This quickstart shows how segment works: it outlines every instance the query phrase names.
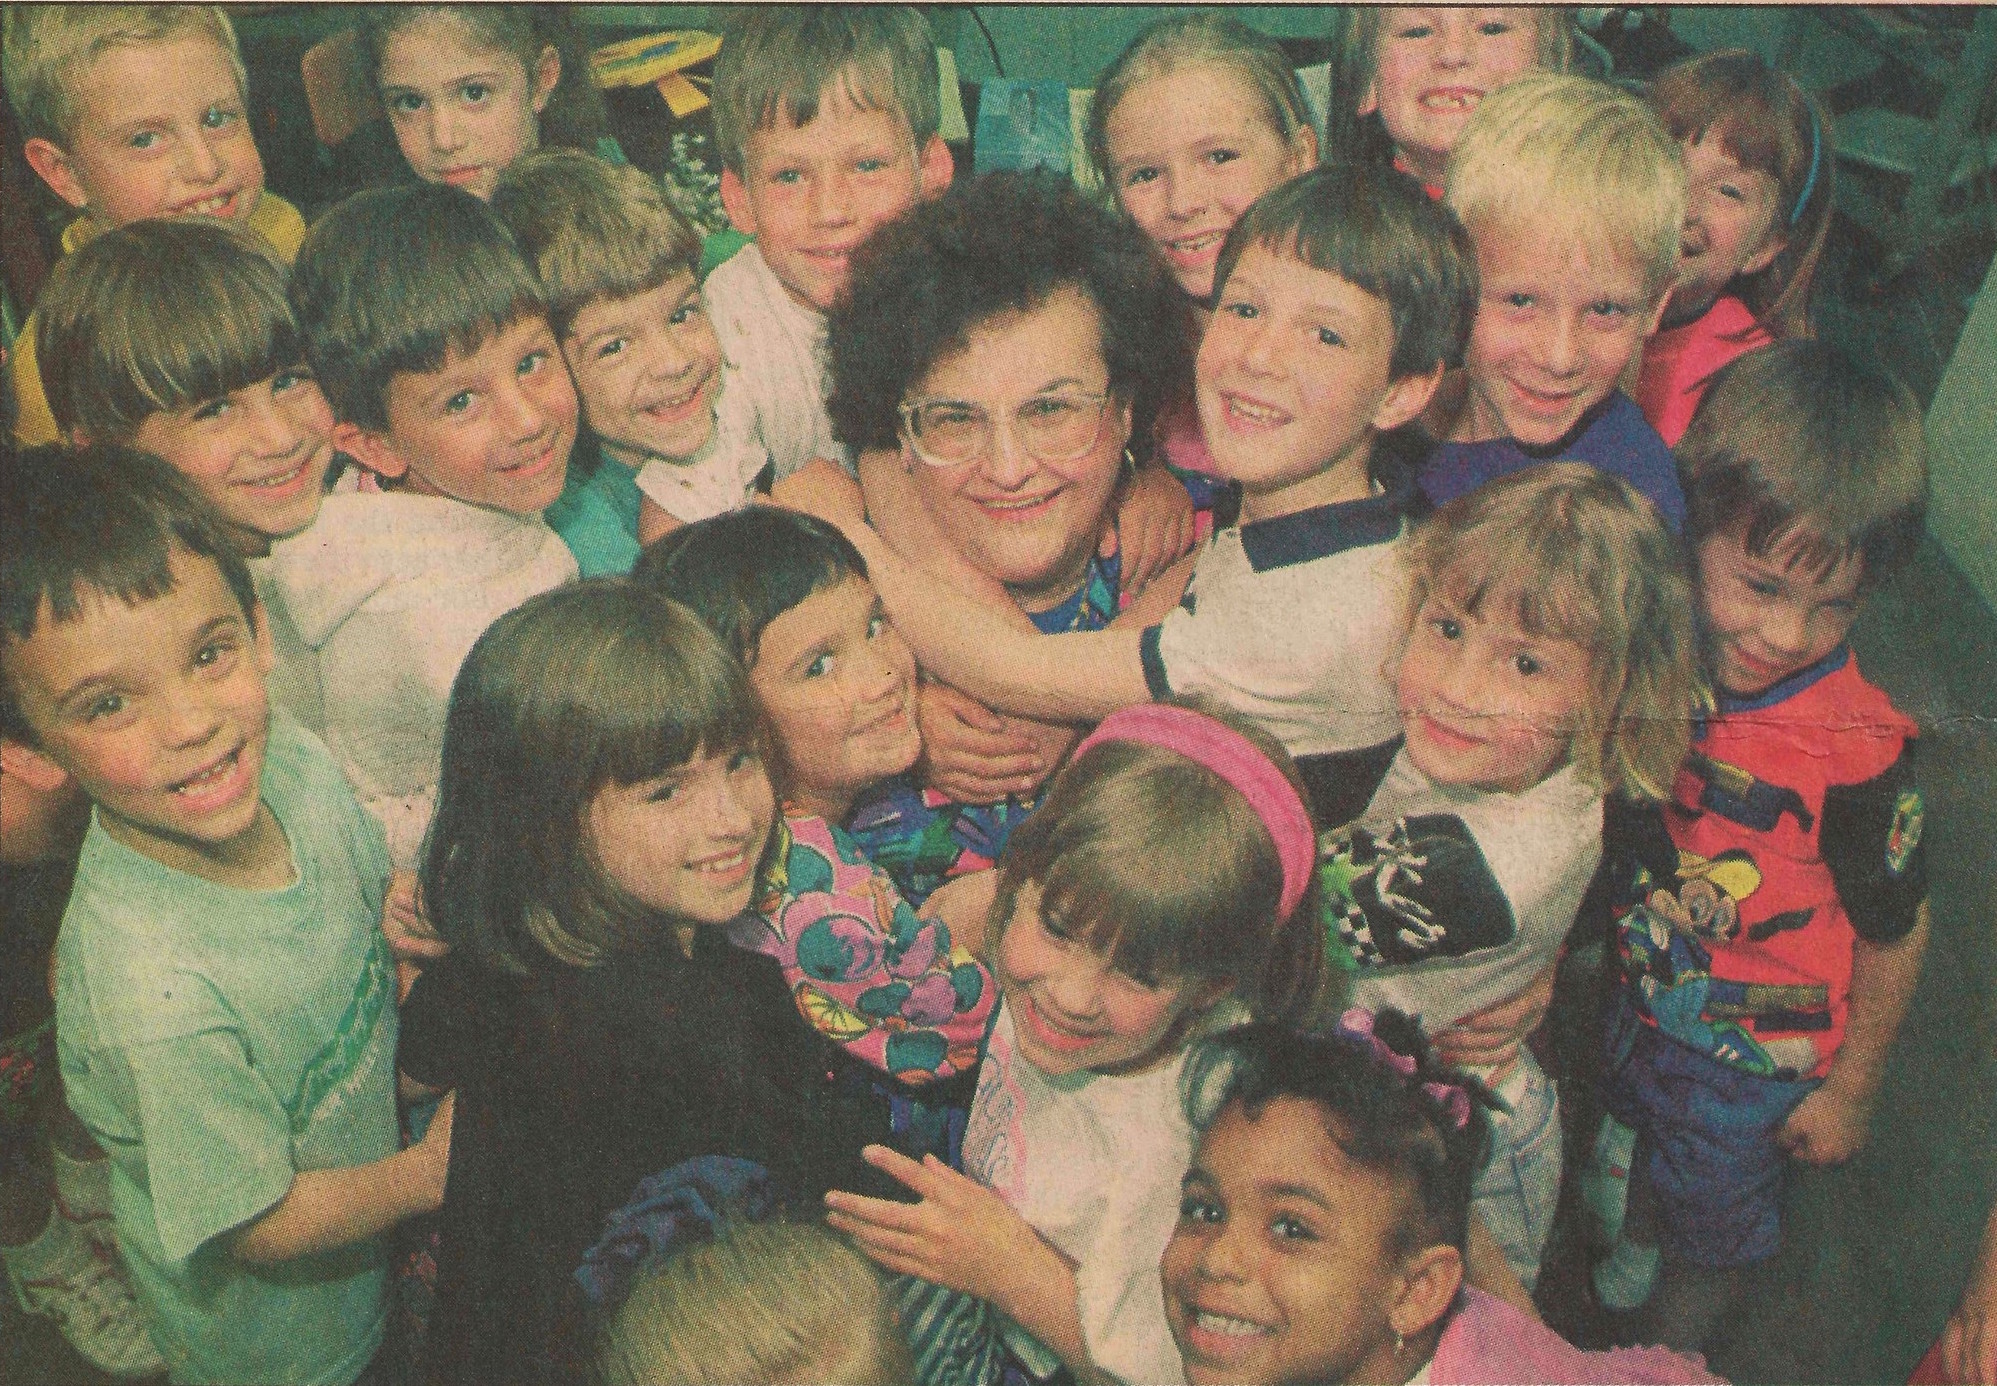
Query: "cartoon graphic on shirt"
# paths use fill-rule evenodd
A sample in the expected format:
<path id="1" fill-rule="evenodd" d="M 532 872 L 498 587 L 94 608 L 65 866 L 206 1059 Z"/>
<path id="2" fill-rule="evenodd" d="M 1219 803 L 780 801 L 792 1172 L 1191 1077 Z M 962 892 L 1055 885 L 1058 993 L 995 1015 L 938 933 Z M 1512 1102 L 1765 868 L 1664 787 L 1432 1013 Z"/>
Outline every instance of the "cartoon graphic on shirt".
<path id="1" fill-rule="evenodd" d="M 1798 791 L 1760 779 L 1750 772 L 1694 750 L 1686 759 L 1685 771 L 1702 779 L 1705 785 L 1698 805 L 1756 832 L 1773 832 L 1784 813 L 1791 813 L 1806 834 L 1815 827 L 1815 819 Z"/>
<path id="2" fill-rule="evenodd" d="M 1378 825 L 1352 824 L 1321 836 L 1319 878 L 1323 894 L 1328 946 L 1333 932 L 1343 946 L 1326 948 L 1334 965 L 1366 967 L 1398 966 L 1436 958 L 1454 958 L 1510 943 L 1518 930 L 1512 908 L 1466 824 L 1454 815 L 1414 815 Z"/>
<path id="3" fill-rule="evenodd" d="M 1904 876 L 1920 843 L 1925 814 L 1922 796 L 1916 788 L 1905 787 L 1896 794 L 1893 818 L 1887 837 L 1886 862 L 1889 871 L 1895 879 Z"/>

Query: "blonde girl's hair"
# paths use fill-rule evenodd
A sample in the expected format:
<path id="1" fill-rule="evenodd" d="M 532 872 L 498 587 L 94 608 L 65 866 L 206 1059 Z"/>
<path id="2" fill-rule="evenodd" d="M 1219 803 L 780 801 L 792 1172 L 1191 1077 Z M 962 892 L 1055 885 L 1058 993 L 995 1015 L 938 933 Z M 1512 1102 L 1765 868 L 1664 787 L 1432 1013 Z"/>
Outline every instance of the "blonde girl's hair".
<path id="1" fill-rule="evenodd" d="M 1740 296 L 1766 329 L 1781 337 L 1807 335 L 1812 281 L 1830 226 L 1835 199 L 1835 151 L 1830 117 L 1822 105 L 1793 79 L 1748 50 L 1729 50 L 1696 56 L 1668 68 L 1650 85 L 1649 100 L 1672 137 L 1682 143 L 1717 138 L 1729 156 L 1744 168 L 1764 173 L 1778 184 L 1779 200 L 1771 232 L 1784 237 L 1783 249 L 1767 267 L 1738 281 Z"/>
<path id="2" fill-rule="evenodd" d="M 22 139 L 45 139 L 65 148 L 72 142 L 76 117 L 74 87 L 89 64 L 109 48 L 160 43 L 190 36 L 209 37 L 226 53 L 241 95 L 247 97 L 247 77 L 235 32 L 223 8 L 215 5 L 167 4 L 94 5 L 39 3 L 7 5 L 0 26 L 0 80 L 20 121 Z"/>
<path id="3" fill-rule="evenodd" d="M 1623 481 L 1584 463 L 1563 461 L 1527 468 L 1447 504 L 1417 530 L 1406 553 L 1411 580 L 1406 612 L 1410 631 L 1430 597 L 1439 597 L 1467 613 L 1512 620 L 1529 637 L 1571 640 L 1590 654 L 1591 696 L 1575 727 L 1570 759 L 1582 776 L 1607 791 L 1638 800 L 1663 800 L 1689 745 L 1690 723 L 1706 703 L 1698 680 L 1690 588 L 1681 547 L 1650 503 Z"/>
<path id="4" fill-rule="evenodd" d="M 1488 235 L 1519 237 L 1552 247 L 1577 242 L 1631 258 L 1644 274 L 1651 305 L 1668 293 L 1676 272 L 1685 201 L 1685 175 L 1681 149 L 1655 114 L 1640 98 L 1593 79 L 1548 73 L 1522 75 L 1482 101 L 1466 125 L 1445 173 L 1445 199 L 1477 241 Z"/>
<path id="5" fill-rule="evenodd" d="M 517 973 L 599 965 L 618 951 L 652 942 L 674 923 L 632 899 L 604 873 L 588 827 L 589 806 L 602 788 L 645 782 L 697 757 L 758 748 L 759 729 L 744 672 L 719 639 L 685 607 L 621 579 L 599 579 L 546 592 L 499 618 L 476 642 L 454 682 L 446 718 L 439 793 L 420 883 L 426 912 L 454 948 L 490 968 Z"/>
<path id="6" fill-rule="evenodd" d="M 1227 70 L 1260 100 L 1267 125 L 1287 144 L 1294 144 L 1313 123 L 1292 63 L 1277 42 L 1228 14 L 1202 10 L 1166 16 L 1143 29 L 1098 78 L 1083 137 L 1088 158 L 1103 186 L 1114 189 L 1107 128 L 1117 106 L 1143 83 L 1192 67 L 1209 67 Z"/>
<path id="7" fill-rule="evenodd" d="M 887 1282 L 868 1260 L 820 1224 L 795 1222 L 727 1223 L 715 1240 L 678 1251 L 643 1274 L 629 1297 L 600 1334 L 597 1373 L 605 1386 L 732 1386 L 808 1380 L 837 1382 L 845 1386 L 898 1386 L 914 1379 L 907 1346 L 898 1328 Z"/>
<path id="8" fill-rule="evenodd" d="M 1319 1001 L 1322 950 L 1315 878 L 1287 919 L 1278 916 L 1284 876 L 1272 834 L 1245 797 L 1213 771 L 1174 751 L 1119 739 L 1095 744 L 1061 770 L 1043 806 L 1014 832 L 1001 859 L 989 933 L 994 946 L 1012 917 L 1022 887 L 1037 885 L 1041 917 L 1061 934 L 1109 957 L 1115 969 L 1142 983 L 1232 981 L 1235 996 L 1259 1014 L 1282 1020 L 1302 1020 Z M 1291 782 L 1308 811 L 1309 797 L 1281 744 L 1254 723 L 1204 702 L 1183 702 L 1248 739 Z"/>
<path id="9" fill-rule="evenodd" d="M 541 145 L 594 151 L 609 132 L 607 109 L 590 73 L 590 44 L 561 4 L 391 4 L 372 5 L 362 11 L 359 31 L 365 69 L 370 80 L 379 83 L 383 53 L 389 38 L 418 24 L 447 18 L 463 27 L 475 49 L 502 51 L 522 63 L 531 88 L 542 54 L 552 46 L 561 61 L 558 81 L 537 121 Z"/>

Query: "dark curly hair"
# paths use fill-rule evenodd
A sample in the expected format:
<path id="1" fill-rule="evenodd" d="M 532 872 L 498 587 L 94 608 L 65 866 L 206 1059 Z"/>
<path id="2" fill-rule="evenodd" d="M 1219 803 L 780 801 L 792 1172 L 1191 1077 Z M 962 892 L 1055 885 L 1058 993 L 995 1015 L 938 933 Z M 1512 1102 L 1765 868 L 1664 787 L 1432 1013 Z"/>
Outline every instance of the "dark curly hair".
<path id="1" fill-rule="evenodd" d="M 1231 1105 L 1238 1104 L 1254 1119 L 1275 1099 L 1292 1098 L 1315 1104 L 1324 1116 L 1327 1132 L 1353 1163 L 1408 1182 L 1414 1194 L 1413 1217 L 1396 1231 L 1397 1248 L 1405 1254 L 1433 1244 L 1466 1249 L 1472 1185 L 1491 1140 L 1486 1110 L 1499 1104 L 1479 1082 L 1440 1063 L 1416 1020 L 1388 1007 L 1371 1017 L 1372 1040 L 1341 1027 L 1322 1034 L 1264 1022 L 1236 1027 L 1206 1041 L 1195 1050 L 1182 1082 L 1187 1116 L 1203 1132 Z M 1460 1120 L 1426 1088 L 1432 1083 L 1462 1090 Z M 1402 1074 L 1381 1056 L 1385 1051 L 1411 1062 L 1412 1074 Z"/>
<path id="2" fill-rule="evenodd" d="M 1160 406 L 1190 390 L 1191 333 L 1188 305 L 1143 233 L 1092 202 L 1064 176 L 1003 171 L 962 181 L 874 234 L 855 257 L 849 293 L 829 314 L 829 415 L 836 438 L 858 451 L 898 446 L 898 409 L 908 389 L 940 359 L 962 348 L 972 330 L 1001 313 L 1031 310 L 1064 285 L 1082 290 L 1098 310 L 1110 391 L 1131 404 L 1133 449 L 1147 444 Z"/>

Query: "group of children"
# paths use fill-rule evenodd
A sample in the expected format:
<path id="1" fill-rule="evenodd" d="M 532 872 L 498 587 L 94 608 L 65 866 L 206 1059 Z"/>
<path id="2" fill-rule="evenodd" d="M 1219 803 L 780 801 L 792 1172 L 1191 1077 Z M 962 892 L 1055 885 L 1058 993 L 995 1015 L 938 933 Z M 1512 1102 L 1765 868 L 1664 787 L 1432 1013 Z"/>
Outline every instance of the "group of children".
<path id="1" fill-rule="evenodd" d="M 1123 227 L 1048 174 L 953 181 L 928 27 L 912 10 L 830 6 L 734 16 L 714 76 L 722 203 L 749 243 L 703 278 L 703 244 L 656 183 L 601 146 L 574 56 L 525 10 L 418 6 L 367 17 L 361 47 L 413 176 L 303 220 L 263 186 L 233 32 L 213 8 L 48 6 L 9 12 L 3 75 L 37 173 L 81 213 L 11 362 L 13 434 L 0 485 L 0 749 L 6 753 L 5 1252 L 10 1285 L 105 1369 L 191 1382 L 608 1381 L 1707 1381 L 1697 1361 L 1655 1347 L 1583 1354 L 1539 1324 L 1530 1299 L 1565 1178 L 1597 1213 L 1597 1292 L 1637 1342 L 1697 1352 L 1778 1239 L 1783 1167 L 1857 1151 L 1928 936 L 1913 724 L 1860 675 L 1845 641 L 1862 599 L 1912 553 L 1927 496 L 1918 408 L 1880 369 L 1808 337 L 1809 280 L 1830 220 L 1827 118 L 1794 82 L 1745 53 L 1692 58 L 1640 96 L 1565 72 L 1571 35 L 1555 11 L 1362 9 L 1352 17 L 1342 149 L 1323 147 L 1282 50 L 1226 15 L 1172 14 L 1138 37 L 1099 82 L 1085 142 Z M 1069 727 L 1047 791 L 1008 799 L 995 866 L 881 850 L 880 786 L 929 765 L 931 687 L 987 716 Z M 1023 622 L 964 577 L 980 537 L 910 514 L 918 467 L 988 481 L 991 543 L 1100 483 L 1084 463 L 1129 441 L 1075 613 Z M 1606 952 L 1586 1056 L 1531 1049 L 1566 949 Z M 1563 1170 L 1557 1077 L 1596 1086 L 1607 1116 L 1584 1169 Z M 1994 1290 L 1979 1281 L 1951 1331 L 1947 1371 L 1989 1380 Z"/>

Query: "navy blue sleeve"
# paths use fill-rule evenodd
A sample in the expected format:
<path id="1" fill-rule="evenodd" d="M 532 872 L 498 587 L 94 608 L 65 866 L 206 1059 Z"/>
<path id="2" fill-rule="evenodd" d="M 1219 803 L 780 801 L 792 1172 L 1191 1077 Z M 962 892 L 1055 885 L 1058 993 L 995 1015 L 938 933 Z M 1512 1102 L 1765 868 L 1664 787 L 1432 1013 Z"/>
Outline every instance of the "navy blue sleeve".
<path id="1" fill-rule="evenodd" d="M 1594 423 L 1575 441 L 1570 454 L 1620 478 L 1653 502 L 1668 528 L 1675 534 L 1683 531 L 1686 515 L 1685 502 L 1675 460 L 1670 450 L 1633 401 L 1618 391 Z"/>
<path id="2" fill-rule="evenodd" d="M 1924 849 L 1921 840 L 1925 808 L 1913 772 L 1914 743 L 1909 741 L 1894 764 L 1873 780 L 1857 785 L 1832 787 L 1826 794 L 1820 833 L 1820 851 L 1856 933 L 1870 943 L 1889 943 L 1911 932 L 1927 890 Z"/>

